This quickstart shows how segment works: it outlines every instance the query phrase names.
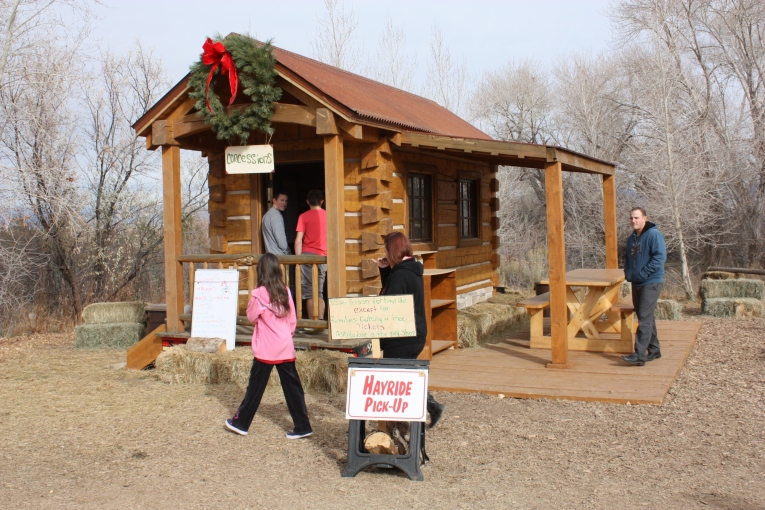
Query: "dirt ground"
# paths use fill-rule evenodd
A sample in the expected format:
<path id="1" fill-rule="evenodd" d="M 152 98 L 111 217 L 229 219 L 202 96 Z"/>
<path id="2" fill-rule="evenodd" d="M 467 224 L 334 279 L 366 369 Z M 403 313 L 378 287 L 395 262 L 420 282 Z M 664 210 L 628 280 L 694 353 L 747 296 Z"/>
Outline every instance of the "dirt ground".
<path id="1" fill-rule="evenodd" d="M 765 319 L 727 320 L 706 318 L 697 344 L 662 406 L 637 406 L 557 401 L 502 399 L 482 395 L 437 393 L 436 397 L 447 405 L 445 419 L 427 435 L 430 462 L 423 467 L 425 482 L 411 482 L 395 470 L 370 470 L 350 479 L 340 477 L 346 459 L 347 435 L 343 398 L 308 395 L 308 407 L 316 435 L 308 439 L 289 441 L 283 436 L 292 426 L 281 394 L 269 391 L 246 438 L 225 432 L 223 422 L 239 403 L 244 391 L 236 386 L 188 386 L 159 383 L 150 371 L 139 372 L 122 369 L 124 350 L 74 350 L 72 335 L 44 335 L 0 339 L 0 506 L 7 508 L 361 508 L 765 508 Z"/>

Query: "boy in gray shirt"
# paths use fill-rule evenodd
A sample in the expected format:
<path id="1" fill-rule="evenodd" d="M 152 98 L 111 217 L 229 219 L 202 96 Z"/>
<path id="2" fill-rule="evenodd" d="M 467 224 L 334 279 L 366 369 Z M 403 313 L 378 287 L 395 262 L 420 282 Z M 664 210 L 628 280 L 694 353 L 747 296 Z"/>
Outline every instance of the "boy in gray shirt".
<path id="1" fill-rule="evenodd" d="M 276 255 L 287 255 L 291 254 L 286 235 L 284 221 L 282 213 L 287 208 L 288 202 L 288 196 L 284 193 L 279 192 L 274 194 L 272 201 L 272 206 L 263 217 L 261 226 L 263 236 L 265 251 Z"/>

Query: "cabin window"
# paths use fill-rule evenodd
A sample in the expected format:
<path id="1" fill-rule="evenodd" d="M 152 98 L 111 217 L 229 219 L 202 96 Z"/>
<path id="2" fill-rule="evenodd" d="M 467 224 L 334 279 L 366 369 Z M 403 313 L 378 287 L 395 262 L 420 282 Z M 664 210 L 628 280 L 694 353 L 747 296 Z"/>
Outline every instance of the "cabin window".
<path id="1" fill-rule="evenodd" d="M 408 182 L 409 218 L 409 237 L 411 241 L 422 242 L 427 242 L 432 240 L 432 196 L 431 175 L 412 173 L 408 173 Z"/>
<path id="2" fill-rule="evenodd" d="M 460 234 L 461 238 L 474 238 L 478 237 L 478 198 L 477 194 L 478 188 L 478 181 L 471 179 L 459 179 L 459 205 L 460 227 Z"/>

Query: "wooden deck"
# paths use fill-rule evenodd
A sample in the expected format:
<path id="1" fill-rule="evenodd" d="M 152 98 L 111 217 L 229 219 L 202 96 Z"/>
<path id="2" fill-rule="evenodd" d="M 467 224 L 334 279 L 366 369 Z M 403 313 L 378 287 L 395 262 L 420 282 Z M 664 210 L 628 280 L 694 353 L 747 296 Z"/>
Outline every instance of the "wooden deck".
<path id="1" fill-rule="evenodd" d="M 430 364 L 429 385 L 431 390 L 457 392 L 475 392 L 519 398 L 542 398 L 637 404 L 661 404 L 671 385 L 679 373 L 696 340 L 701 324 L 695 321 L 656 321 L 662 349 L 662 357 L 641 367 L 630 366 L 618 358 L 621 354 L 569 351 L 569 358 L 573 365 L 570 369 L 545 368 L 551 358 L 550 349 L 529 349 L 529 331 L 516 332 L 502 342 L 473 349 L 448 350 L 435 356 Z"/>

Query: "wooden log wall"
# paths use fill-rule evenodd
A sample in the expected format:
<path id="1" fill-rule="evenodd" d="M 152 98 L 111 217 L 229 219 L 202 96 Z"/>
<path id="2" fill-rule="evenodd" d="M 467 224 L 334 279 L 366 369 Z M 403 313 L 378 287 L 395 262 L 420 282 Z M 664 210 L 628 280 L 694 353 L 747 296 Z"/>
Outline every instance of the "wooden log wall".
<path id="1" fill-rule="evenodd" d="M 381 286 L 378 271 L 372 259 L 384 254 L 383 235 L 398 230 L 408 233 L 407 169 L 425 166 L 436 169 L 432 177 L 434 209 L 433 221 L 434 241 L 426 245 L 415 245 L 415 249 L 438 250 L 437 263 L 439 268 L 456 268 L 458 294 L 493 286 L 497 283 L 498 211 L 496 168 L 490 165 L 421 153 L 392 152 L 389 143 L 384 140 L 376 144 L 356 145 L 346 144 L 345 175 L 346 219 L 346 272 L 348 293 L 377 294 Z M 458 184 L 460 176 L 479 178 L 479 218 L 478 239 L 467 241 L 460 239 L 458 209 Z"/>

